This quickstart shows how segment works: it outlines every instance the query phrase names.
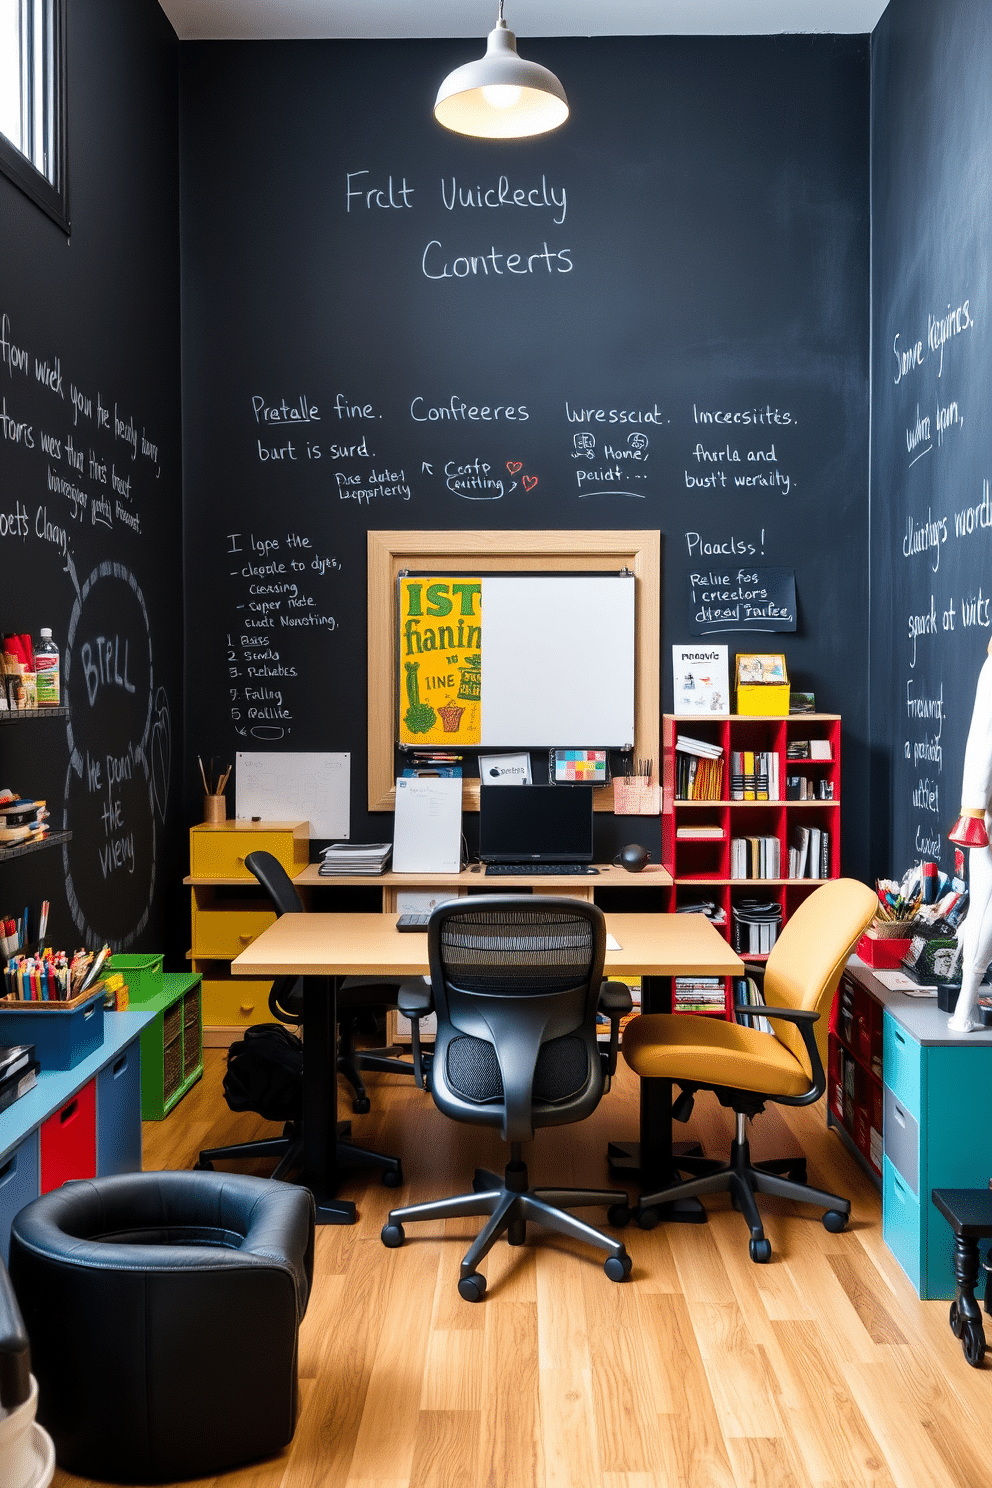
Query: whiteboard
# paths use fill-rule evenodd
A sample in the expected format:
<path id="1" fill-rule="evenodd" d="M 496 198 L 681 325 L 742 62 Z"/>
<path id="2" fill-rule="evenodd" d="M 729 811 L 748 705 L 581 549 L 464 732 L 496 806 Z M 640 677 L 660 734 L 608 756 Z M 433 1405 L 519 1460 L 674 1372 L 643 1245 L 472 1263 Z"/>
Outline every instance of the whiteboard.
<path id="1" fill-rule="evenodd" d="M 634 741 L 635 581 L 633 575 L 484 575 L 482 579 L 483 642 L 482 647 L 481 724 L 483 746 L 630 747 Z"/>
<path id="2" fill-rule="evenodd" d="M 270 821 L 308 821 L 312 838 L 348 839 L 350 835 L 350 754 L 315 752 L 238 752 L 236 756 L 236 818 L 246 820 L 256 817 Z"/>

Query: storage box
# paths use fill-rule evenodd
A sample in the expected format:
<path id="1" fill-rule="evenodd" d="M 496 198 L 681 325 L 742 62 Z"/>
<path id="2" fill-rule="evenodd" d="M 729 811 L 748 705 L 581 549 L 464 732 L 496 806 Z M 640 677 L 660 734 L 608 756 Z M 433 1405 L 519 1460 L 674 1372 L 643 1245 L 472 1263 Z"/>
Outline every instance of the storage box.
<path id="1" fill-rule="evenodd" d="M 790 689 L 784 653 L 766 654 L 741 654 L 737 655 L 736 684 L 737 714 L 751 716 L 785 716 L 789 715 Z"/>
<path id="2" fill-rule="evenodd" d="M 130 1003 L 136 1007 L 143 1006 L 152 998 L 162 991 L 164 957 L 160 954 L 147 953 L 143 955 L 115 954 L 109 958 L 109 969 L 122 972 L 128 987 Z"/>
<path id="3" fill-rule="evenodd" d="M 104 1023 L 104 987 L 100 982 L 72 1003 L 41 1002 L 0 1002 L 0 1045 L 34 1044 L 42 1072 L 72 1069 L 102 1044 Z"/>
<path id="4" fill-rule="evenodd" d="M 870 967 L 881 969 L 895 969 L 899 967 L 910 945 L 910 937 L 882 937 L 870 928 L 862 936 L 858 943 L 856 950 L 859 957 Z"/>

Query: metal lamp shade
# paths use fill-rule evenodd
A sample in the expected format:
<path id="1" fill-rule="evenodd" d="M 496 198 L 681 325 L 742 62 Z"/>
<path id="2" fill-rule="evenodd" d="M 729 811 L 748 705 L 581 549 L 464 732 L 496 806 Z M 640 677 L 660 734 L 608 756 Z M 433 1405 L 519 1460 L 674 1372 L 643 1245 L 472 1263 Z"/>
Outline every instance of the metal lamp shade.
<path id="1" fill-rule="evenodd" d="M 521 138 L 545 133 L 561 125 L 569 115 L 567 99 L 559 81 L 548 69 L 518 57 L 514 35 L 501 21 L 489 35 L 485 56 L 455 69 L 441 82 L 433 112 L 440 124 L 454 132 L 477 137 L 498 139 Z"/>

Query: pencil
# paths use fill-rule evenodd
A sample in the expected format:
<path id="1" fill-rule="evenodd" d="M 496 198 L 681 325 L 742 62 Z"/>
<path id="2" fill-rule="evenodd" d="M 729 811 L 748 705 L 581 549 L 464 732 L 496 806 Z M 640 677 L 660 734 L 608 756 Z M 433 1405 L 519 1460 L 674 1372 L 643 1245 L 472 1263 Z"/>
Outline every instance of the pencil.
<path id="1" fill-rule="evenodd" d="M 202 758 L 198 756 L 198 762 L 205 794 L 210 794 L 207 782 L 206 775 L 203 764 Z"/>

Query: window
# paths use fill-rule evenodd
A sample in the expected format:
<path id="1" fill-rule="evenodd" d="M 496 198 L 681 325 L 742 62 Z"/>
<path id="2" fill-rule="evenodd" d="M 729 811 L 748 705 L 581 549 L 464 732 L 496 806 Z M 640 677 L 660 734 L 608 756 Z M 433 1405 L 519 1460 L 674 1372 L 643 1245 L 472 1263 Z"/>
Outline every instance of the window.
<path id="1" fill-rule="evenodd" d="M 0 0 L 0 169 L 68 232 L 65 135 L 65 0 Z"/>

